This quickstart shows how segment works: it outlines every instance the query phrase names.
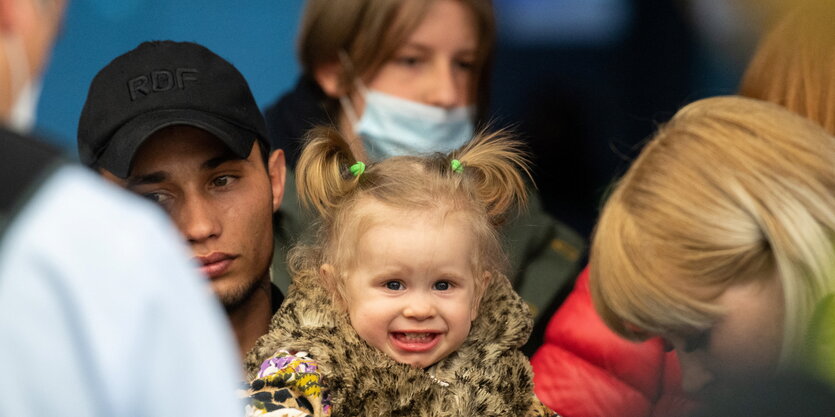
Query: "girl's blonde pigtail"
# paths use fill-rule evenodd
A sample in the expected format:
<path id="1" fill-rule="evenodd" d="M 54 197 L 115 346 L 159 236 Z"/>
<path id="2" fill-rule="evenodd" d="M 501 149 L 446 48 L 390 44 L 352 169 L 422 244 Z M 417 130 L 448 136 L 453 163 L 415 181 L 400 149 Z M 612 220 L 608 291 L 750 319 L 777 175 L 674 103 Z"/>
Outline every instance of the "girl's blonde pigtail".
<path id="1" fill-rule="evenodd" d="M 450 171 L 452 175 L 464 175 L 474 181 L 477 197 L 482 203 L 494 226 L 503 223 L 510 209 L 515 208 L 522 210 L 527 202 L 527 184 L 525 177 L 532 181 L 529 158 L 524 150 L 525 145 L 506 130 L 500 130 L 492 133 L 480 132 L 466 146 L 450 155 Z M 453 160 L 461 161 L 460 174 L 453 172 Z"/>
<path id="2" fill-rule="evenodd" d="M 311 130 L 307 135 L 307 143 L 300 156 L 296 169 L 296 184 L 301 203 L 305 208 L 314 209 L 322 218 L 329 219 L 341 199 L 356 187 L 360 179 L 359 175 L 353 175 L 350 171 L 350 166 L 357 162 L 354 157 L 347 142 L 337 130 L 327 127 L 318 127 Z"/>

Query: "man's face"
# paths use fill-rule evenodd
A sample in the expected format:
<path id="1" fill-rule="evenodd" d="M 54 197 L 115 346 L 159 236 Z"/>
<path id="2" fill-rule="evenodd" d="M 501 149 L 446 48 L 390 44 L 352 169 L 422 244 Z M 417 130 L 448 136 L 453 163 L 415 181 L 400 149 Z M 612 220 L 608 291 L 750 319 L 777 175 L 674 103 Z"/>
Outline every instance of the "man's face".
<path id="1" fill-rule="evenodd" d="M 145 142 L 136 153 L 131 172 L 125 183 L 127 188 L 157 203 L 166 210 L 189 243 L 202 272 L 211 280 L 212 288 L 227 309 L 231 310 L 240 305 L 265 281 L 271 259 L 273 246 L 272 215 L 280 203 L 283 186 L 283 158 L 279 161 L 270 160 L 270 171 L 281 169 L 281 177 L 271 176 L 265 168 L 259 147 L 255 143 L 248 158 L 240 159 L 219 140 L 206 131 L 188 126 L 172 126 L 158 131 Z"/>

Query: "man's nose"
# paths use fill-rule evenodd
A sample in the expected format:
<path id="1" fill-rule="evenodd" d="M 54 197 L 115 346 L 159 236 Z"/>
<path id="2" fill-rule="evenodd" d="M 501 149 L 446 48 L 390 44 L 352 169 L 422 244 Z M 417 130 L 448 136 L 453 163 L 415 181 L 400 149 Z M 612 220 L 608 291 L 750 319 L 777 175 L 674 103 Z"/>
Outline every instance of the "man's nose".
<path id="1" fill-rule="evenodd" d="M 185 236 L 189 243 L 197 243 L 213 237 L 219 236 L 221 231 L 221 224 L 210 204 L 202 198 L 194 197 L 185 198 L 184 204 L 179 211 L 176 221 L 181 231 Z"/>

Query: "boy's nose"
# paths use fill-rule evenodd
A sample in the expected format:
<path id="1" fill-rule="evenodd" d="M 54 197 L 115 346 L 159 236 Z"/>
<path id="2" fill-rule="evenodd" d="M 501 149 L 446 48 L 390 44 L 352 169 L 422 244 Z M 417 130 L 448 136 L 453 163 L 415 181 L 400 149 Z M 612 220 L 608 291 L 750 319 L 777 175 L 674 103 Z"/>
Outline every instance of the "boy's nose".
<path id="1" fill-rule="evenodd" d="M 676 351 L 680 363 L 682 375 L 682 388 L 685 392 L 693 394 L 700 392 L 706 386 L 714 380 L 714 376 L 702 363 L 700 359 L 696 355 L 679 350 Z"/>

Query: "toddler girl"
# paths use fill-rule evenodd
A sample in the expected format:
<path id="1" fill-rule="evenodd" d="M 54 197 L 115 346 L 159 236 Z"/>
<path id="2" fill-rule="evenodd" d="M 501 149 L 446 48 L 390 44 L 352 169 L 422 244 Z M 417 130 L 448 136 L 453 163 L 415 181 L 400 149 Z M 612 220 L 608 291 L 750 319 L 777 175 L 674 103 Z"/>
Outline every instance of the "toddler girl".
<path id="1" fill-rule="evenodd" d="M 531 318 L 527 306 L 512 289 L 504 273 L 506 261 L 496 229 L 511 208 L 525 203 L 527 163 L 516 141 L 501 133 L 480 136 L 452 155 L 398 156 L 368 165 L 356 161 L 344 140 L 334 130 L 314 130 L 297 166 L 297 184 L 301 198 L 322 216 L 316 244 L 294 248 L 290 257 L 294 279 L 284 304 L 274 318 L 271 330 L 248 355 L 252 415 L 332 415 L 531 416 L 554 415 L 534 397 L 531 371 L 527 359 L 518 350 L 531 332 Z"/>

